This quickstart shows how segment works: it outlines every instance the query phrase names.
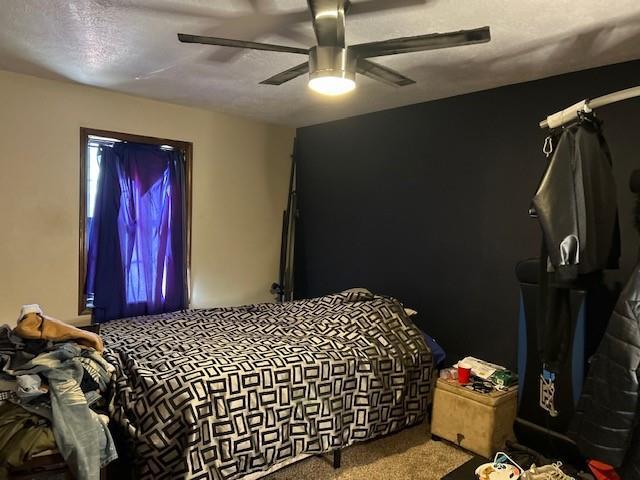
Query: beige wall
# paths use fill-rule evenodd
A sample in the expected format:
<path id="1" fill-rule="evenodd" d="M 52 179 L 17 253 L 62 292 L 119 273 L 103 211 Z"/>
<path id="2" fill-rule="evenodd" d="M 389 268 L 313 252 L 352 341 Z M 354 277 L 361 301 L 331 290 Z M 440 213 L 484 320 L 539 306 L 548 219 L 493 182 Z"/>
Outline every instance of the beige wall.
<path id="1" fill-rule="evenodd" d="M 294 130 L 203 110 L 129 96 L 94 88 L 0 71 L 0 323 L 14 324 L 20 305 L 38 302 L 49 315 L 77 323 L 79 186 L 79 128 L 89 127 L 193 142 L 192 306 L 199 307 L 271 300 L 269 285 L 277 278 L 282 210 L 285 205 Z"/>

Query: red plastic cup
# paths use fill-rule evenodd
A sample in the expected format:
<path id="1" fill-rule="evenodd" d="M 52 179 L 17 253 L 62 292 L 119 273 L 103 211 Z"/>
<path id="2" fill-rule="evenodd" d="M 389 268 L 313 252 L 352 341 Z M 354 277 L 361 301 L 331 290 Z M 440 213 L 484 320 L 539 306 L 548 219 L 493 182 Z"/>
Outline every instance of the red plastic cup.
<path id="1" fill-rule="evenodd" d="M 467 365 L 459 362 L 458 367 L 458 380 L 459 384 L 464 385 L 470 383 L 471 368 Z"/>

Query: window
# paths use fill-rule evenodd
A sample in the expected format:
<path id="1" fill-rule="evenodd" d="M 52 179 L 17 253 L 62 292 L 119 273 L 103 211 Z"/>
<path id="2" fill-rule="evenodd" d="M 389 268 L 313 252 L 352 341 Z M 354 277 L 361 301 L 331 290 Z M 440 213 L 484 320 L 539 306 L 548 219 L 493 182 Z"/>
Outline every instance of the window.
<path id="1" fill-rule="evenodd" d="M 190 269 L 191 221 L 191 179 L 192 143 L 186 142 L 133 135 L 115 132 L 81 128 L 80 133 L 80 208 L 79 229 L 80 233 L 79 270 L 79 291 L 78 310 L 79 314 L 90 314 L 93 307 L 93 295 L 85 293 L 85 285 L 87 274 L 87 264 L 89 249 L 89 237 L 94 219 L 100 172 L 101 154 L 107 148 L 112 148 L 118 144 L 134 143 L 155 146 L 162 150 L 179 152 L 184 163 L 184 180 L 185 192 L 183 209 L 185 213 L 184 223 L 186 232 L 185 245 L 185 254 L 187 289 L 189 285 Z M 134 248 L 127 275 L 135 277 L 141 261 L 137 256 L 138 248 Z M 126 291 L 127 301 L 134 301 L 134 297 L 139 300 L 140 293 L 136 289 L 143 291 L 145 285 L 136 284 L 135 288 Z M 167 278 L 163 275 L 162 282 L 162 294 L 165 294 Z M 164 190 L 170 195 L 170 186 Z"/>

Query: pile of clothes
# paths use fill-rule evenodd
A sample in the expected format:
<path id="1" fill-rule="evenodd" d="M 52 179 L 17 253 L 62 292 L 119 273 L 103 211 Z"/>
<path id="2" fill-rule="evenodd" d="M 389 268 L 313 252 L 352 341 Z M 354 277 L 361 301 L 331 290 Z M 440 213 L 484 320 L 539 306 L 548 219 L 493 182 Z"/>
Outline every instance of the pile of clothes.
<path id="1" fill-rule="evenodd" d="M 39 305 L 25 305 L 22 309 L 16 328 L 12 329 L 6 325 L 0 327 L 0 468 L 8 469 L 21 466 L 34 457 L 59 452 L 65 460 L 76 478 L 80 480 L 100 479 L 100 469 L 118 457 L 108 426 L 107 408 L 114 367 L 101 357 L 104 348 L 101 338 L 94 333 L 79 329 L 44 315 Z"/>
<path id="2" fill-rule="evenodd" d="M 481 464 L 475 471 L 477 480 L 499 480 L 503 479 L 520 480 L 594 480 L 602 478 L 615 478 L 613 477 L 595 477 L 591 473 L 579 470 L 569 465 L 565 465 L 559 461 L 555 462 L 532 449 L 507 439 L 506 444 L 506 451 L 496 453 L 493 462 Z"/>

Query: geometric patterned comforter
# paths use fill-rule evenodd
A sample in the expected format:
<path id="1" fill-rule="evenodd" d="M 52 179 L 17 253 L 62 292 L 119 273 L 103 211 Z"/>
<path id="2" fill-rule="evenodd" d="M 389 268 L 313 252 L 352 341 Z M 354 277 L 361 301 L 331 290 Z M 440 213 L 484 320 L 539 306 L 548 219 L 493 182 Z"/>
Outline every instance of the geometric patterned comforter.
<path id="1" fill-rule="evenodd" d="M 433 369 L 432 357 L 422 337 L 397 300 L 363 291 L 349 291 L 333 295 L 279 304 L 262 304 L 228 308 L 202 309 L 112 321 L 102 325 L 101 332 L 106 347 L 105 358 L 117 368 L 112 417 L 126 431 L 134 448 L 137 478 L 236 479 L 305 454 L 321 453 L 392 432 L 423 420 L 430 400 Z"/>

